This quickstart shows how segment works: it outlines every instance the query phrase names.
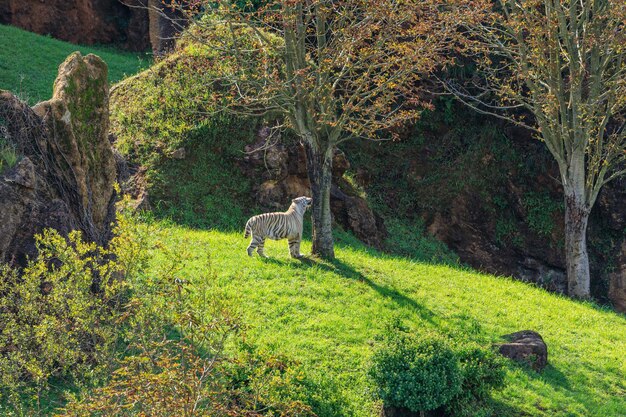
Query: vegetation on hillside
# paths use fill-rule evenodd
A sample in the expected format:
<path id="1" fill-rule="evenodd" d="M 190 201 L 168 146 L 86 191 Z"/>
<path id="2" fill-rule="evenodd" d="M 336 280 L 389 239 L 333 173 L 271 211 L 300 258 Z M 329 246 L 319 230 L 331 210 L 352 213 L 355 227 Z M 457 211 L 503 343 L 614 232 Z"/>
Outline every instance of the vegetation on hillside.
<path id="1" fill-rule="evenodd" d="M 624 120 L 626 116 L 626 66 L 625 31 L 626 11 L 622 0 L 607 0 L 590 2 L 566 1 L 529 1 L 521 4 L 497 0 L 493 18 L 480 24 L 466 27 L 475 44 L 478 68 L 469 90 L 448 87 L 461 101 L 484 114 L 498 116 L 530 130 L 540 139 L 557 163 L 565 199 L 564 216 L 565 259 L 568 284 L 567 292 L 570 296 L 587 298 L 591 296 L 590 269 L 587 247 L 587 227 L 590 213 L 603 186 L 626 173 L 626 135 Z"/>
<path id="2" fill-rule="evenodd" d="M 369 203 L 384 217 L 391 230 L 398 221 L 403 225 L 396 232 L 404 237 L 397 242 L 406 244 L 408 250 L 417 244 L 410 239 L 424 229 L 423 223 L 432 224 L 435 213 L 449 213 L 458 208 L 459 201 L 471 202 L 472 207 L 480 211 L 483 224 L 490 227 L 475 233 L 493 244 L 492 256 L 497 257 L 495 251 L 527 254 L 529 248 L 539 241 L 559 252 L 564 248 L 563 203 L 559 182 L 553 178 L 559 172 L 553 159 L 541 143 L 510 127 L 479 115 L 448 97 L 442 97 L 434 102 L 434 110 L 425 112 L 420 120 L 401 141 L 381 144 L 365 141 L 355 146 L 345 144 L 352 168 L 346 174 L 360 181 Z M 608 274 L 617 267 L 615 257 L 626 231 L 611 227 L 609 220 L 600 210 L 592 211 L 590 220 L 589 251 L 593 276 L 592 293 L 597 300 L 607 303 Z M 548 288 L 554 288 L 549 276 L 545 275 L 541 284 Z M 394 243 L 390 248 L 404 255 L 409 254 Z"/>
<path id="3" fill-rule="evenodd" d="M 417 131 L 410 139 L 379 152 L 372 170 L 375 181 L 367 191 L 371 200 L 390 220 L 390 254 L 367 248 L 348 233 L 335 230 L 337 260 L 289 259 L 285 241 L 267 243 L 268 259 L 247 256 L 240 228 L 253 208 L 251 185 L 235 164 L 262 121 L 214 113 L 212 74 L 223 66 L 208 46 L 185 40 L 171 56 L 115 87 L 112 97 L 112 127 L 123 155 L 144 166 L 156 211 L 136 217 L 122 210 L 112 242 L 105 249 L 84 241 L 77 232 L 66 238 L 51 230 L 36 238 L 39 252 L 22 271 L 0 265 L 0 415 L 115 416 L 340 416 L 373 417 L 383 406 L 398 405 L 417 411 L 441 407 L 451 416 L 481 416 L 598 417 L 626 415 L 626 361 L 626 317 L 589 302 L 575 301 L 511 279 L 481 274 L 454 264 L 455 257 L 441 245 L 422 237 L 423 225 L 412 211 L 431 205 L 446 205 L 467 186 L 483 195 L 497 215 L 506 211 L 507 200 L 489 190 L 506 182 L 500 161 L 524 175 L 543 165 L 520 157 L 499 130 L 456 130 L 433 145 L 430 159 L 451 169 L 424 173 L 405 157 L 428 140 Z M 495 347 L 505 334 L 529 328 L 541 333 L 549 348 L 548 366 L 541 372 L 496 356 Z M 528 213 L 528 229 L 539 236 L 547 236 L 553 228 L 553 195 L 525 193 L 523 203 Z M 503 244 L 514 244 L 520 233 L 504 216 L 498 233 Z M 372 157 L 365 151 L 354 154 L 357 167 Z M 397 198 L 394 207 L 384 189 L 393 183 Z M 436 128 L 445 111 L 422 122 Z M 310 252 L 313 243 L 306 234 L 302 252 Z M 183 147 L 186 159 L 175 159 L 174 154 Z M 441 378 L 447 378 L 447 390 L 440 390 Z M 478 160 L 482 163 L 474 170 L 467 169 Z M 419 381 L 419 390 L 405 381 Z"/>
<path id="4" fill-rule="evenodd" d="M 129 75 L 136 73 L 139 69 L 147 67 L 151 61 L 151 55 L 126 52 L 109 47 L 93 47 L 79 46 L 51 38 L 45 37 L 10 26 L 0 25 L 0 89 L 9 90 L 32 105 L 50 98 L 52 94 L 52 86 L 57 74 L 58 66 L 73 52 L 78 50 L 84 55 L 92 53 L 101 57 L 108 65 L 110 83 L 114 83 Z"/>
<path id="5" fill-rule="evenodd" d="M 250 183 L 235 163 L 244 156 L 245 145 L 255 140 L 256 132 L 261 120 L 229 116 L 215 112 L 211 85 L 216 73 L 221 67 L 210 47 L 192 42 L 185 42 L 172 54 L 149 69 L 116 85 L 111 96 L 111 130 L 116 136 L 115 147 L 131 162 L 146 168 L 146 181 L 156 213 L 193 227 L 241 229 L 253 206 Z M 181 160 L 171 157 L 181 147 L 185 152 L 185 159 Z"/>
<path id="6" fill-rule="evenodd" d="M 1 388 L 4 415 L 50 413 L 55 409 L 64 416 L 89 415 L 97 410 L 108 415 L 123 415 L 124 405 L 134 403 L 148 413 L 175 412 L 196 403 L 198 416 L 250 410 L 266 416 L 272 410 L 279 415 L 306 415 L 311 411 L 320 417 L 344 415 L 370 417 L 378 413 L 375 379 L 368 377 L 375 351 L 386 352 L 391 324 L 412 340 L 426 340 L 429 334 L 459 353 L 467 391 L 461 403 L 482 399 L 470 408 L 451 407 L 452 415 L 495 415 L 518 416 L 619 416 L 626 410 L 623 353 L 626 348 L 626 319 L 615 312 L 555 295 L 522 283 L 456 268 L 397 258 L 368 249 L 347 234 L 336 234 L 341 261 L 290 260 L 283 242 L 269 242 L 267 249 L 270 259 L 247 258 L 241 233 L 193 230 L 167 222 L 122 217 L 111 250 L 118 256 L 113 260 L 94 263 L 93 252 L 104 261 L 108 254 L 74 238 L 71 246 L 53 232 L 40 239 L 41 256 L 27 268 L 24 282 L 11 279 L 11 270 L 3 269 L 4 292 L 17 295 L 3 298 L 5 309 L 2 331 L 6 350 L 34 330 L 37 337 L 1 362 L 4 377 Z M 489 363 L 491 344 L 502 342 L 501 335 L 531 327 L 542 334 L 550 350 L 549 366 L 541 373 L 504 359 L 504 379 L 462 364 Z M 49 258 L 64 261 L 48 271 L 45 266 Z M 20 320 L 40 319 L 35 327 L 20 325 Z M 58 333 L 58 320 L 68 324 L 69 331 Z M 7 303 L 25 299 L 18 310 Z M 81 295 L 66 298 L 65 290 Z M 40 310 L 41 302 L 54 308 Z M 69 399 L 64 412 L 57 409 Z M 28 313 L 33 308 L 41 312 L 37 315 Z M 458 395 L 458 385 L 450 395 Z M 191 397 L 179 393 L 196 392 Z"/>
<path id="7" fill-rule="evenodd" d="M 531 328 L 543 335 L 549 350 L 549 366 L 540 374 L 524 366 L 507 361 L 503 390 L 494 392 L 492 405 L 495 416 L 618 416 L 625 410 L 623 373 L 626 365 L 621 359 L 626 348 L 626 319 L 621 315 L 588 303 L 576 302 L 521 282 L 481 274 L 461 268 L 425 263 L 384 254 L 367 248 L 347 233 L 336 234 L 338 260 L 332 262 L 315 260 L 294 261 L 289 258 L 285 242 L 268 242 L 266 252 L 271 259 L 247 258 L 244 252 L 248 242 L 237 232 L 207 231 L 195 230 L 169 223 L 158 222 L 171 236 L 162 243 L 171 248 L 183 246 L 191 255 L 180 272 L 180 277 L 192 283 L 201 275 L 208 256 L 216 276 L 216 286 L 233 300 L 249 328 L 247 337 L 263 350 L 288 357 L 300 363 L 305 373 L 305 400 L 319 416 L 374 416 L 379 405 L 375 399 L 373 382 L 367 376 L 372 355 L 389 324 L 399 320 L 407 331 L 418 336 L 429 330 L 446 335 L 461 345 L 474 344 L 485 347 L 502 341 L 501 336 L 518 330 Z M 161 257 L 157 254 L 150 267 L 160 269 Z M 310 240 L 305 240 L 303 252 L 310 250 Z"/>

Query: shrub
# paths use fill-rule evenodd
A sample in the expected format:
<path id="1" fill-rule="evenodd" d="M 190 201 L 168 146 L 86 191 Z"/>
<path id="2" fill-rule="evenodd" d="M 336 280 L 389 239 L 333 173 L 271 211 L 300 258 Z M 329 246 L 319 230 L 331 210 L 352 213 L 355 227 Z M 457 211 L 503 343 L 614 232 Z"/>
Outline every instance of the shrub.
<path id="1" fill-rule="evenodd" d="M 435 334 L 427 334 L 418 338 L 399 331 L 392 331 L 386 338 L 386 342 L 382 348 L 375 352 L 370 373 L 377 387 L 378 395 L 386 406 L 405 408 L 415 412 L 432 410 L 446 404 L 454 397 L 460 393 L 462 381 L 462 376 L 457 357 L 445 339 Z"/>
<path id="2" fill-rule="evenodd" d="M 504 381 L 504 359 L 500 356 L 495 354 L 493 350 L 471 343 L 465 343 L 456 345 L 455 352 L 460 364 L 463 380 L 460 392 L 447 404 L 446 409 L 450 415 L 460 417 L 475 417 L 492 415 L 492 410 L 488 403 L 490 392 L 494 389 L 500 388 Z"/>
<path id="3" fill-rule="evenodd" d="M 433 333 L 426 333 L 416 336 L 410 335 L 397 324 L 391 327 L 383 338 L 384 342 L 374 354 L 370 371 L 370 375 L 376 385 L 379 397 L 387 407 L 405 408 L 414 412 L 440 409 L 450 416 L 461 417 L 491 416 L 492 411 L 488 403 L 490 392 L 504 383 L 504 360 L 490 349 L 481 346 L 473 342 L 453 342 L 443 336 Z"/>
<path id="4" fill-rule="evenodd" d="M 0 404 L 13 404 L 16 410 L 24 405 L 38 408 L 50 387 L 49 382 L 52 377 L 67 381 L 95 382 L 106 373 L 117 341 L 117 333 L 120 325 L 117 319 L 123 312 L 122 308 L 127 297 L 127 285 L 121 277 L 117 263 L 110 257 L 110 253 L 92 243 L 83 242 L 79 232 L 72 232 L 67 239 L 55 231 L 47 230 L 35 239 L 39 255 L 21 273 L 5 265 L 0 268 L 0 384 Z"/>
<path id="5" fill-rule="evenodd" d="M 259 357 L 255 360 L 246 356 L 241 360 L 233 360 L 220 355 L 212 356 L 203 354 L 193 345 L 181 340 L 177 341 L 168 340 L 163 342 L 151 342 L 140 351 L 123 359 L 108 384 L 92 391 L 81 400 L 73 399 L 57 417 L 102 416 L 112 417 L 139 416 L 164 417 L 177 416 L 192 417 L 225 416 L 291 416 L 296 417 L 313 415 L 308 406 L 299 401 L 290 399 L 282 390 L 292 390 L 294 383 L 288 375 L 295 373 L 289 363 L 267 357 Z"/>

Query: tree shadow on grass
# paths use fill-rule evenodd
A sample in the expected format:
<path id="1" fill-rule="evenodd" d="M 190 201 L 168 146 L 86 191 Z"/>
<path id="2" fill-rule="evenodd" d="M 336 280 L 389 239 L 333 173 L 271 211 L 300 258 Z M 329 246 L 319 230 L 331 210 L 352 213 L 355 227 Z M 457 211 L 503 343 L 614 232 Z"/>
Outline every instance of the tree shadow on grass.
<path id="1" fill-rule="evenodd" d="M 560 388 L 570 392 L 571 386 L 565 374 L 550 364 L 546 364 L 548 365 L 542 370 L 541 374 L 537 373 L 529 367 L 525 367 L 524 371 L 533 378 L 541 377 L 545 381 L 556 388 Z"/>
<path id="2" fill-rule="evenodd" d="M 407 307 L 418 313 L 422 319 L 432 323 L 435 315 L 432 311 L 393 288 L 381 285 L 373 281 L 355 269 L 350 265 L 338 259 L 327 261 L 323 261 L 313 258 L 304 257 L 297 260 L 300 262 L 286 262 L 272 258 L 264 258 L 264 262 L 287 266 L 288 264 L 291 268 L 298 269 L 304 269 L 317 268 L 324 271 L 337 274 L 347 279 L 355 280 L 368 286 L 382 296 L 395 302 L 401 307 Z"/>

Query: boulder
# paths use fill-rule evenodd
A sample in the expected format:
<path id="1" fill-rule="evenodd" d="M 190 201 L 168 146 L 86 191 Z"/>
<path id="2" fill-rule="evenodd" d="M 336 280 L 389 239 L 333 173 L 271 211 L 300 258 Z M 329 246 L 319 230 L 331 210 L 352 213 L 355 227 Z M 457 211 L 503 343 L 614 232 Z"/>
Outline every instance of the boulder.
<path id="1" fill-rule="evenodd" d="M 515 361 L 529 365 L 533 369 L 538 372 L 542 370 L 547 365 L 548 357 L 547 347 L 542 337 L 537 332 L 530 330 L 525 330 L 502 336 L 509 342 L 500 345 L 499 350 L 500 354 Z"/>
<path id="2" fill-rule="evenodd" d="M 368 245 L 382 250 L 387 233 L 383 220 L 372 211 L 365 200 L 358 196 L 352 196 L 343 191 L 340 187 L 334 186 L 331 192 L 331 207 L 336 220 L 347 229 L 352 231 L 359 239 Z"/>
<path id="3" fill-rule="evenodd" d="M 115 161 L 108 135 L 109 124 L 107 67 L 102 59 L 92 54 L 83 57 L 79 52 L 75 52 L 60 65 L 51 100 L 39 103 L 33 107 L 34 112 L 41 117 L 50 135 L 50 149 L 58 161 L 64 160 L 71 168 L 70 172 L 61 168 L 57 173 L 66 177 L 66 184 L 77 187 L 70 194 L 77 194 L 79 206 L 77 214 L 85 228 L 94 228 L 90 235 L 97 240 L 104 234 L 108 224 L 116 179 Z"/>
<path id="4" fill-rule="evenodd" d="M 9 141 L 13 143 L 21 158 L 16 166 L 0 175 L 0 260 L 24 264 L 27 257 L 35 254 L 33 236 L 46 228 L 54 228 L 65 234 L 74 228 L 83 231 L 85 238 L 104 245 L 111 236 L 111 223 L 114 219 L 116 169 L 114 156 L 108 138 L 108 101 L 107 68 L 101 59 L 93 55 L 85 56 L 75 52 L 60 66 L 52 100 L 37 104 L 32 109 L 8 92 L 0 92 L 0 116 Z"/>

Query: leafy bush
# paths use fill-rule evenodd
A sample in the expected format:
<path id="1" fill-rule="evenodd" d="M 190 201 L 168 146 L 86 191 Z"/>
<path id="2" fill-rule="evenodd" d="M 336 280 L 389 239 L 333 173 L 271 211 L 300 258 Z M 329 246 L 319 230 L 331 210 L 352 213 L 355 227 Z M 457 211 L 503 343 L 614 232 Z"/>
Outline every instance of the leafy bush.
<path id="1" fill-rule="evenodd" d="M 67 239 L 54 230 L 47 230 L 35 239 L 39 255 L 21 273 L 4 265 L 0 270 L 0 360 L 0 403 L 13 404 L 13 408 L 18 409 L 24 406 L 38 408 L 50 387 L 49 382 L 52 377 L 67 381 L 95 382 L 109 371 L 110 362 L 118 340 L 117 335 L 120 325 L 118 321 L 128 297 L 128 287 L 121 274 L 120 264 L 111 257 L 112 252 L 99 248 L 95 244 L 83 242 L 79 232 L 72 232 Z M 116 248 L 116 242 L 112 242 L 112 248 Z M 20 397 L 30 398 L 24 402 Z"/>
<path id="2" fill-rule="evenodd" d="M 446 409 L 450 415 L 461 417 L 469 417 L 488 416 L 492 415 L 492 411 L 488 404 L 489 395 L 492 390 L 500 388 L 503 384 L 505 374 L 504 369 L 505 363 L 503 358 L 491 350 L 472 343 L 457 344 L 455 351 L 460 364 L 463 380 L 460 393 L 453 397 L 446 407 Z"/>
<path id="3" fill-rule="evenodd" d="M 81 400 L 75 399 L 56 417 L 99 416 L 115 417 L 132 416 L 170 417 L 178 415 L 188 417 L 221 416 L 312 416 L 310 408 L 302 402 L 288 398 L 295 383 L 289 375 L 298 374 L 288 363 L 265 358 L 258 361 L 246 356 L 240 361 L 227 359 L 220 355 L 216 356 L 204 355 L 194 346 L 186 342 L 169 340 L 162 342 L 151 342 L 149 348 L 123 359 L 108 384 L 91 392 Z"/>
<path id="4" fill-rule="evenodd" d="M 375 352 L 370 373 L 377 387 L 378 395 L 387 406 L 405 408 L 415 412 L 432 410 L 446 404 L 461 392 L 462 376 L 457 357 L 447 341 L 439 335 L 428 334 L 418 338 L 399 331 L 389 333 L 384 347 Z"/>
<path id="5" fill-rule="evenodd" d="M 464 417 L 488 416 L 492 413 L 488 403 L 490 391 L 501 386 L 504 380 L 504 361 L 490 349 L 482 347 L 472 342 L 454 343 L 440 335 L 428 332 L 417 336 L 408 335 L 400 326 L 396 325 L 390 328 L 384 338 L 384 342 L 374 354 L 370 374 L 377 388 L 379 397 L 387 407 L 405 408 L 414 412 L 434 410 L 441 407 L 449 416 Z"/>
<path id="6" fill-rule="evenodd" d="M 555 216 L 558 215 L 562 217 L 562 202 L 556 201 L 546 192 L 541 193 L 530 191 L 523 196 L 523 205 L 527 212 L 527 216 L 526 221 L 531 231 L 543 237 L 549 237 L 555 228 Z"/>

